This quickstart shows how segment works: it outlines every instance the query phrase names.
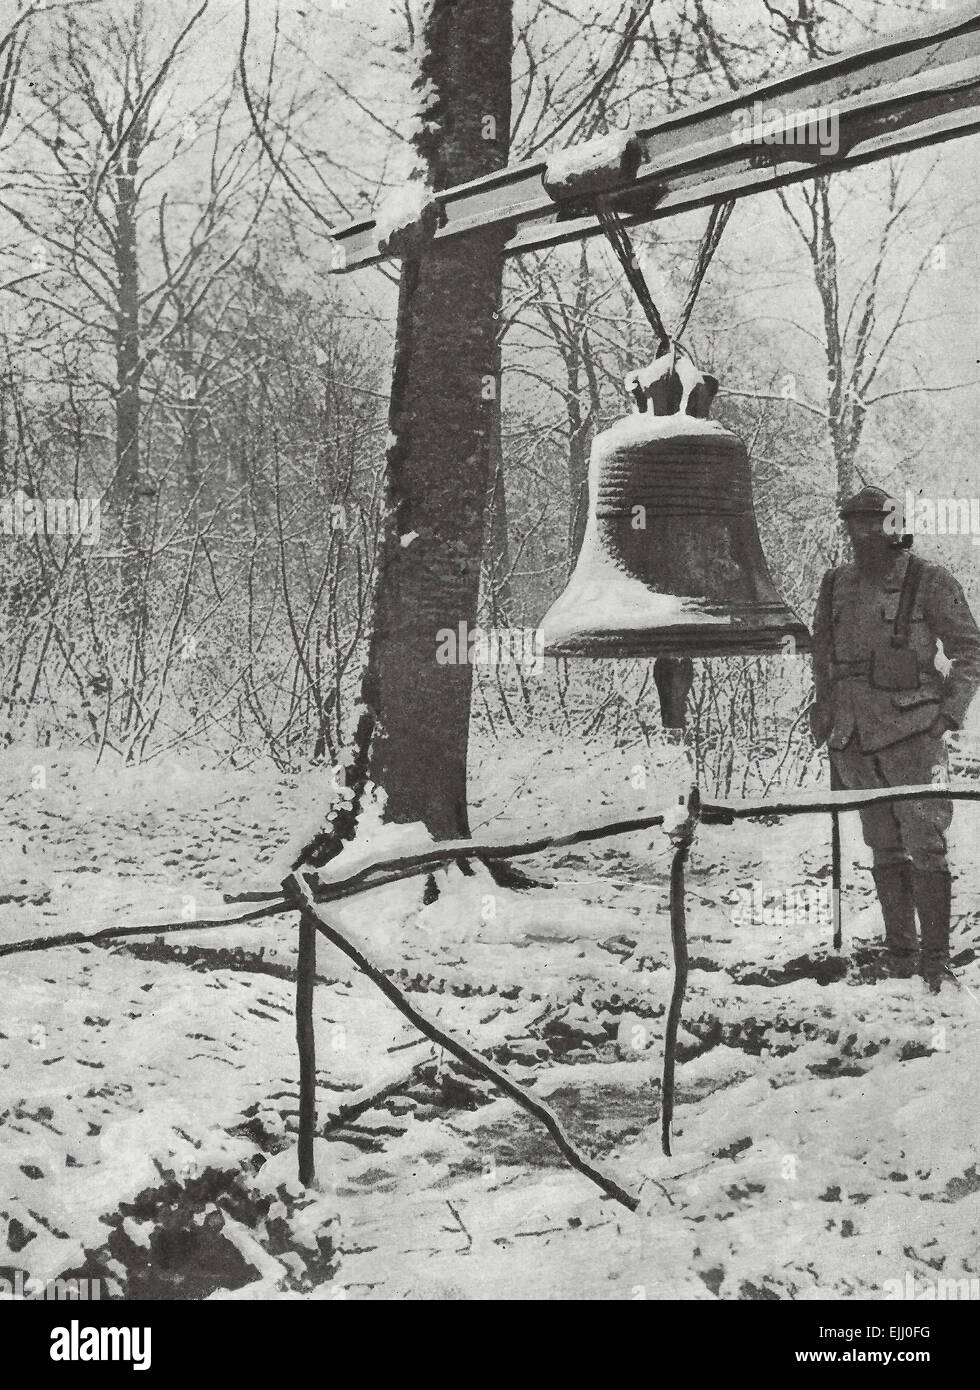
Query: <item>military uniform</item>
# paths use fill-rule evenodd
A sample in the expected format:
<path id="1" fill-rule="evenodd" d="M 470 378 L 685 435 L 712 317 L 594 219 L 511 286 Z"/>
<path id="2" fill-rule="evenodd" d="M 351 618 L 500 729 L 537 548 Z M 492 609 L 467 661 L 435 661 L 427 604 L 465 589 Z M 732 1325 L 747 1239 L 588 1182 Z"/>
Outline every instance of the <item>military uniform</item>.
<path id="1" fill-rule="evenodd" d="M 815 701 L 810 720 L 817 743 L 828 742 L 833 787 L 844 790 L 947 781 L 947 760 L 943 733 L 959 727 L 980 684 L 980 633 L 960 585 L 944 567 L 913 559 L 908 549 L 895 549 L 881 572 L 869 572 L 852 563 L 827 572 L 820 588 L 813 624 L 813 665 Z M 860 811 L 865 841 L 872 850 L 875 880 L 885 919 L 887 945 L 895 957 L 909 959 L 916 950 L 915 911 L 918 907 L 926 977 L 944 965 L 948 952 L 950 883 L 945 836 L 953 814 L 950 800 L 937 799 L 891 803 Z M 917 587 L 905 624 L 906 676 L 898 690 L 888 675 L 903 587 L 914 562 Z M 865 489 L 842 508 L 843 517 L 864 513 L 885 516 L 889 499 L 879 489 Z M 937 638 L 950 665 L 945 675 L 937 668 Z"/>

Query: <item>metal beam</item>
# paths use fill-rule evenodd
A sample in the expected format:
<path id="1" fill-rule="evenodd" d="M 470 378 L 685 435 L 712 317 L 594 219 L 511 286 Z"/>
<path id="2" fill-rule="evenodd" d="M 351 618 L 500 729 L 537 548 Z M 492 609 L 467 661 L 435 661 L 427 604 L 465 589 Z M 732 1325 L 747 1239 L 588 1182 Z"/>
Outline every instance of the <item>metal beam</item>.
<path id="1" fill-rule="evenodd" d="M 637 174 L 604 196 L 628 224 L 650 222 L 723 199 L 738 198 L 980 131 L 980 4 L 972 3 L 928 26 L 895 34 L 807 68 L 668 117 L 636 134 L 643 152 Z M 504 254 L 510 256 L 596 235 L 601 230 L 581 198 L 552 198 L 543 187 L 547 159 L 537 159 L 438 193 L 446 223 L 435 236 L 440 239 L 503 223 L 513 229 Z M 834 143 L 816 144 L 814 122 L 804 143 L 763 143 L 763 137 L 773 126 L 768 116 L 762 127 L 750 118 L 761 109 L 791 117 L 796 113 L 820 111 L 833 118 Z M 347 271 L 380 261 L 374 220 L 353 222 L 336 231 L 337 271 Z M 747 144 L 745 130 L 754 125 L 755 133 Z"/>

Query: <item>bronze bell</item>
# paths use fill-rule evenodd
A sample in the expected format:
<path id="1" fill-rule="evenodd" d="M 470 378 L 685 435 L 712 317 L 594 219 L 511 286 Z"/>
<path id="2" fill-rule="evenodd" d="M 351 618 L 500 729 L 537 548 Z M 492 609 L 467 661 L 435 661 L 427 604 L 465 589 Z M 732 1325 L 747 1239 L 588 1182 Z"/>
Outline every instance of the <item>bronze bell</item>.
<path id="1" fill-rule="evenodd" d="M 626 381 L 639 409 L 594 438 L 589 471 L 590 515 L 577 564 L 567 586 L 541 622 L 547 656 L 621 657 L 746 655 L 793 650 L 810 650 L 809 632 L 776 592 L 765 562 L 753 509 L 750 462 L 743 442 L 707 415 L 718 381 L 699 372 L 689 358 L 676 358 L 676 350 Z"/>

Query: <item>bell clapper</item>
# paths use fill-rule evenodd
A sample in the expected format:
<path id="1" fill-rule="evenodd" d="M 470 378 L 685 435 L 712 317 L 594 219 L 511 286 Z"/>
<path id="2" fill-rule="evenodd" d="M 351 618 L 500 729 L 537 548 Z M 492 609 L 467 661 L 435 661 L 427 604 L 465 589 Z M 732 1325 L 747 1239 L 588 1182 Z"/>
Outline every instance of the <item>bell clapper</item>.
<path id="1" fill-rule="evenodd" d="M 660 656 L 655 659 L 653 671 L 654 680 L 659 696 L 662 720 L 665 732 L 677 733 L 680 738 L 686 725 L 686 702 L 692 686 L 694 670 L 691 658 Z"/>

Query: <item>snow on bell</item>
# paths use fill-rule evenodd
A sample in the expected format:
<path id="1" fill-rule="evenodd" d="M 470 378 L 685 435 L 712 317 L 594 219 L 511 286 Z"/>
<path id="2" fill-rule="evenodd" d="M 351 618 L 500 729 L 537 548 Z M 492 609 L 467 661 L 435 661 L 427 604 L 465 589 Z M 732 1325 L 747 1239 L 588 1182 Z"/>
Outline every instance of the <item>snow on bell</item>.
<path id="1" fill-rule="evenodd" d="M 750 461 L 739 438 L 706 415 L 718 382 L 700 373 L 690 360 L 666 354 L 645 370 L 626 379 L 640 412 L 620 420 L 594 439 L 589 470 L 589 517 L 580 555 L 568 585 L 541 622 L 547 656 L 619 657 L 744 655 L 810 649 L 809 632 L 776 592 L 763 555 L 753 508 Z"/>

